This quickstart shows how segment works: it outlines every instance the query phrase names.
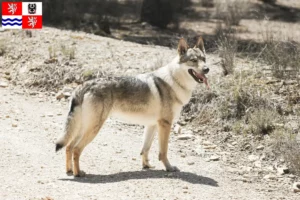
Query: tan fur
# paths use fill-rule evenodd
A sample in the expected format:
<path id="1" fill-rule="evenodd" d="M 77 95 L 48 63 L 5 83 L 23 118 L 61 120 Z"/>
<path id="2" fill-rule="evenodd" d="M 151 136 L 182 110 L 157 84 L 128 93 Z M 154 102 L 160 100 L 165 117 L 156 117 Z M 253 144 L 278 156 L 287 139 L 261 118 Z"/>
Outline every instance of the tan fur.
<path id="1" fill-rule="evenodd" d="M 156 131 L 158 131 L 159 149 L 159 159 L 164 165 L 167 171 L 179 171 L 177 167 L 171 165 L 168 159 L 168 145 L 172 123 L 179 115 L 183 105 L 188 102 L 197 83 L 195 79 L 188 71 L 192 69 L 195 73 L 204 74 L 201 68 L 205 67 L 205 53 L 203 39 L 199 38 L 194 48 L 189 48 L 185 40 L 181 38 L 178 44 L 178 55 L 172 62 L 152 73 L 146 74 L 141 74 L 135 77 L 122 79 L 117 79 L 106 81 L 98 81 L 88 82 L 78 88 L 73 95 L 65 129 L 65 133 L 58 141 L 56 145 L 56 152 L 66 145 L 66 172 L 71 173 L 75 176 L 82 176 L 85 174 L 80 169 L 79 160 L 83 150 L 95 137 L 108 117 L 115 117 L 126 120 L 131 123 L 145 125 L 144 136 L 144 144 L 141 152 L 143 168 L 151 168 L 148 157 L 150 148 Z"/>

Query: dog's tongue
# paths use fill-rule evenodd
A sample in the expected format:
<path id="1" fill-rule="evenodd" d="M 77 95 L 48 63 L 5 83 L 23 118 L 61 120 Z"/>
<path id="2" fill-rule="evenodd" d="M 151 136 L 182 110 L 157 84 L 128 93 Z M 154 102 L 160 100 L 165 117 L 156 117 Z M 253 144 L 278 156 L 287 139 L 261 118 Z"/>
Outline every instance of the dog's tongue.
<path id="1" fill-rule="evenodd" d="M 210 89 L 207 79 L 205 75 L 199 74 L 197 73 L 198 78 L 202 79 L 208 90 L 209 89 Z"/>
<path id="2" fill-rule="evenodd" d="M 210 89 L 208 82 L 206 77 L 204 77 L 203 81 L 205 84 L 208 90 L 209 89 Z"/>

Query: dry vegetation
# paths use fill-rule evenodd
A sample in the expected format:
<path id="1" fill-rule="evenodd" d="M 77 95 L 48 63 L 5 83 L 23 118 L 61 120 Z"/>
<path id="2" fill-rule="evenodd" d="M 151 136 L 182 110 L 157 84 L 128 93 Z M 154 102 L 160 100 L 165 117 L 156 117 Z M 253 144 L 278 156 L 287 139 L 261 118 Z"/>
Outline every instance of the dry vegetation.
<path id="1" fill-rule="evenodd" d="M 260 140 L 266 135 L 272 138 L 271 151 L 277 153 L 278 157 L 283 156 L 290 170 L 294 173 L 300 175 L 300 156 L 299 158 L 300 141 L 295 140 L 299 130 L 291 131 L 285 128 L 290 121 L 294 121 L 297 125 L 299 121 L 298 117 L 300 112 L 299 99 L 300 99 L 299 92 L 293 92 L 299 90 L 300 50 L 299 44 L 281 33 L 272 31 L 266 27 L 262 28 L 261 41 L 259 44 L 253 43 L 244 43 L 240 47 L 237 41 L 239 40 L 235 33 L 236 27 L 247 13 L 250 5 L 248 1 L 242 1 L 229 0 L 225 1 L 215 1 L 215 14 L 218 18 L 223 20 L 217 24 L 215 32 L 219 56 L 221 60 L 221 66 L 225 76 L 219 80 L 211 80 L 212 90 L 203 94 L 203 91 L 198 91 L 194 95 L 190 105 L 186 106 L 183 112 L 184 117 L 192 114 L 192 118 L 194 125 L 205 124 L 215 125 L 216 123 L 224 127 L 224 131 L 231 131 L 236 134 L 247 135 L 252 135 Z M 235 69 L 238 65 L 236 57 L 241 57 L 251 64 L 244 68 Z M 202 1 L 202 6 L 207 6 L 206 1 Z M 256 49 L 250 53 L 248 49 Z M 265 75 L 264 70 L 270 71 Z M 245 51 L 248 56 L 245 58 Z"/>

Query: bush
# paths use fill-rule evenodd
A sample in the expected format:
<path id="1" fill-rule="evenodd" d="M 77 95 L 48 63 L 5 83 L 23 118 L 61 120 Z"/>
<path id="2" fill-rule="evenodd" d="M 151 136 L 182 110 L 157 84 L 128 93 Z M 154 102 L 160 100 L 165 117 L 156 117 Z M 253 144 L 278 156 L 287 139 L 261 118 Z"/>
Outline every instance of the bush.
<path id="1" fill-rule="evenodd" d="M 237 52 L 237 43 L 231 30 L 227 30 L 223 29 L 221 24 L 218 24 L 216 29 L 215 34 L 217 37 L 217 44 L 219 52 L 219 55 L 221 59 L 221 66 L 223 69 L 223 74 L 226 75 L 231 74 L 234 72 L 235 64 L 235 59 Z"/>
<path id="2" fill-rule="evenodd" d="M 272 73 L 274 77 L 282 79 L 288 79 L 298 77 L 300 69 L 300 44 L 292 41 L 286 40 L 282 40 L 283 36 L 279 33 L 276 34 L 281 35 L 276 37 L 274 33 L 269 29 L 267 27 L 264 31 L 262 36 L 263 38 L 264 47 L 261 52 L 261 59 L 267 64 L 271 66 Z"/>
<path id="3" fill-rule="evenodd" d="M 297 141 L 297 135 L 285 130 L 277 130 L 276 132 L 275 130 L 273 137 L 274 147 L 274 151 L 278 154 L 283 156 L 291 172 L 297 175 L 300 175 L 300 153 L 299 155 L 300 147 L 300 141 Z"/>
<path id="4" fill-rule="evenodd" d="M 271 133 L 274 129 L 275 127 L 274 125 L 276 121 L 279 117 L 278 113 L 275 111 L 267 109 L 259 109 L 261 110 L 256 110 L 250 114 L 249 119 L 249 123 L 248 121 L 249 126 L 249 130 L 252 134 L 257 135 L 263 134 L 263 135 Z"/>

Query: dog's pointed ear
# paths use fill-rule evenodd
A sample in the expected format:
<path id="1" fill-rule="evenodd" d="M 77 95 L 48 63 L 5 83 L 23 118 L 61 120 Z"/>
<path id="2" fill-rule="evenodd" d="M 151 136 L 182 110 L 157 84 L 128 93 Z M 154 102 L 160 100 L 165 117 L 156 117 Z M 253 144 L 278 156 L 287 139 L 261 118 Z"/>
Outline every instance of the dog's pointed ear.
<path id="1" fill-rule="evenodd" d="M 197 42 L 195 46 L 195 48 L 199 48 L 202 52 L 205 52 L 204 43 L 202 36 L 199 36 L 197 40 Z"/>
<path id="2" fill-rule="evenodd" d="M 181 55 L 185 54 L 187 51 L 188 47 L 187 43 L 184 38 L 181 38 L 179 41 L 178 45 L 178 49 L 176 50 L 178 50 L 178 54 Z"/>

